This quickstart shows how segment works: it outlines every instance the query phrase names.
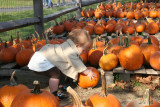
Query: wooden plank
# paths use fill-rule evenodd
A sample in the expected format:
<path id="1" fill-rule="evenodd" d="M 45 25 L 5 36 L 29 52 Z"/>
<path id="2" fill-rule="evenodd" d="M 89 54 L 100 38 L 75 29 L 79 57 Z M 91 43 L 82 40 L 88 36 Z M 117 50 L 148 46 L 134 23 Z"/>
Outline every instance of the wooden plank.
<path id="1" fill-rule="evenodd" d="M 1 66 L 0 68 L 10 68 L 10 69 L 15 67 L 16 65 L 17 67 L 17 63 L 15 62 L 11 62 L 13 63 L 9 63 Z"/>
<path id="2" fill-rule="evenodd" d="M 41 21 L 40 20 L 38 17 L 33 17 L 35 18 L 27 18 L 18 20 L 14 20 L 5 22 L 0 22 L 0 32 L 3 32 L 15 29 L 27 26 L 37 24 Z"/>
<path id="3" fill-rule="evenodd" d="M 125 73 L 134 74 L 146 74 L 146 72 L 144 66 L 143 66 L 137 70 L 132 71 L 126 70 L 125 69 Z"/>
<path id="4" fill-rule="evenodd" d="M 64 10 L 58 12 L 45 16 L 44 17 L 43 21 L 44 23 L 52 20 L 56 19 L 56 18 L 68 13 L 76 10 L 80 7 L 76 6 L 73 6 L 75 7 L 68 8 Z"/>
<path id="5" fill-rule="evenodd" d="M 153 69 L 146 69 L 146 73 L 149 74 L 151 74 L 160 75 L 160 71 L 157 71 Z"/>
<path id="6" fill-rule="evenodd" d="M 91 0 L 83 2 L 82 3 L 82 7 L 94 4 L 107 1 L 108 0 L 94 0 L 90 1 Z"/>
<path id="7" fill-rule="evenodd" d="M 113 73 L 125 73 L 125 71 L 123 67 L 119 66 L 120 67 L 117 67 L 113 69 Z"/>
<path id="8" fill-rule="evenodd" d="M 35 29 L 38 33 L 41 39 L 42 39 L 42 33 L 44 33 L 44 29 L 43 16 L 43 1 L 41 0 L 33 0 L 33 5 L 34 13 L 34 17 L 38 17 L 40 19 L 40 23 L 36 24 L 35 24 L 34 28 L 35 26 Z"/>

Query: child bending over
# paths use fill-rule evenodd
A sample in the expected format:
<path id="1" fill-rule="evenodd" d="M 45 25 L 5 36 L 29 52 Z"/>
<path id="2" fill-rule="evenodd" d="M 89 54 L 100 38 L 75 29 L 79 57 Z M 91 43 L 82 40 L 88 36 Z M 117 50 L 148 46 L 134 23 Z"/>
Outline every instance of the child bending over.
<path id="1" fill-rule="evenodd" d="M 64 43 L 55 45 L 51 44 L 47 44 L 34 54 L 31 59 L 28 65 L 29 69 L 34 71 L 40 74 L 50 77 L 49 82 L 49 84 L 50 92 L 54 94 L 55 95 L 57 95 L 58 88 L 61 74 L 63 74 L 75 80 L 79 79 L 78 78 L 78 73 L 83 73 L 83 74 L 88 76 L 92 81 L 96 75 L 96 74 L 89 70 L 87 68 L 82 61 L 80 57 L 80 54 L 84 51 L 88 49 L 89 49 L 91 41 L 90 35 L 89 35 L 87 31 L 80 29 L 76 29 L 69 33 L 68 38 Z"/>

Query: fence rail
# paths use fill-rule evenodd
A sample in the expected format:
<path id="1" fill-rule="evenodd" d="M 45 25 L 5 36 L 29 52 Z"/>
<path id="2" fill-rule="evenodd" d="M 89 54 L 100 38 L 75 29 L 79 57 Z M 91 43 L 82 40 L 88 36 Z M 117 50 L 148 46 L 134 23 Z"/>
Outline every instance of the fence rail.
<path id="1" fill-rule="evenodd" d="M 41 26 L 41 27 L 43 26 L 44 28 L 44 24 L 39 24 L 41 23 L 45 23 L 55 19 L 58 17 L 68 13 L 74 11 L 81 9 L 83 8 L 81 7 L 87 6 L 92 4 L 101 3 L 99 2 L 104 2 L 107 0 L 96 0 L 81 2 L 81 0 L 77 0 L 77 6 L 72 7 L 58 12 L 48 15 L 43 17 L 43 19 L 42 21 L 40 17 L 27 18 L 18 20 L 9 21 L 5 22 L 1 22 L 0 25 L 0 33 L 3 32 L 19 28 L 31 25 L 35 25 L 35 28 L 37 28 L 37 26 Z M 36 1 L 35 7 L 39 7 L 39 4 L 40 5 L 37 1 L 38 0 L 33 0 Z M 80 11 L 77 11 L 78 16 L 80 13 Z M 43 14 L 43 9 L 40 9 L 42 11 Z M 40 32 L 37 33 L 41 34 Z M 42 8 L 44 7 L 40 7 L 41 8 Z M 41 12 L 37 12 L 40 13 L 41 13 Z M 38 13 L 33 13 L 36 14 Z M 40 31 L 43 32 L 45 31 Z M 41 1 L 40 3 L 42 3 Z M 36 12 L 35 10 L 34 12 Z"/>

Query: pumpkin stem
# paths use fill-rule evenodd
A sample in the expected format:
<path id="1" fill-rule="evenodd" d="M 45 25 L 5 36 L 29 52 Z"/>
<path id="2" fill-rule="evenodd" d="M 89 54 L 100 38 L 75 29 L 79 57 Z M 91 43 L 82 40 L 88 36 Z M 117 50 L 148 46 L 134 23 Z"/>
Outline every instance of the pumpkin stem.
<path id="1" fill-rule="evenodd" d="M 16 71 L 13 71 L 10 79 L 10 82 L 9 86 L 13 86 L 17 85 L 16 80 L 15 82 L 14 76 Z"/>
<path id="2" fill-rule="evenodd" d="M 67 92 L 71 95 L 73 103 L 73 107 L 84 107 L 80 98 L 78 94 L 69 86 L 68 88 L 67 86 Z"/>
<path id="3" fill-rule="evenodd" d="M 130 45 L 128 43 L 128 39 L 129 38 L 125 37 L 125 47 L 129 47 Z"/>
<path id="4" fill-rule="evenodd" d="M 122 37 L 123 35 L 121 31 L 120 32 L 120 37 L 118 45 L 121 46 L 123 46 L 123 42 Z"/>
<path id="5" fill-rule="evenodd" d="M 103 69 L 101 69 L 100 72 L 101 72 L 102 86 L 102 90 L 100 94 L 101 95 L 99 96 L 106 97 L 108 94 L 106 86 L 106 80 L 105 73 Z"/>
<path id="6" fill-rule="evenodd" d="M 5 48 L 8 48 L 7 42 L 5 42 Z"/>
<path id="7" fill-rule="evenodd" d="M 128 31 L 127 31 L 128 43 L 132 42 L 131 41 L 131 38 Z"/>
<path id="8" fill-rule="evenodd" d="M 151 39 L 148 35 L 148 44 L 152 44 Z"/>
<path id="9" fill-rule="evenodd" d="M 16 41 L 14 39 L 13 41 L 13 45 L 16 45 Z"/>
<path id="10" fill-rule="evenodd" d="M 32 83 L 35 85 L 33 91 L 32 89 L 31 93 L 38 94 L 42 93 L 42 91 L 40 91 L 40 82 L 36 80 Z"/>
<path id="11" fill-rule="evenodd" d="M 116 32 L 116 38 L 118 38 L 118 29 Z"/>
<path id="12" fill-rule="evenodd" d="M 36 36 L 37 34 L 38 41 L 40 41 L 41 40 L 39 35 L 37 31 L 35 29 Z"/>
<path id="13" fill-rule="evenodd" d="M 48 37 L 46 32 L 45 36 L 46 40 L 46 44 L 50 44 L 49 43 Z"/>
<path id="14" fill-rule="evenodd" d="M 144 94 L 142 102 L 139 103 L 141 103 L 145 106 L 147 106 L 153 104 L 153 99 L 152 101 L 151 97 L 150 93 L 151 95 L 150 89 L 146 89 Z"/>
<path id="15" fill-rule="evenodd" d="M 93 50 L 97 49 L 96 44 L 96 39 L 97 38 L 93 39 L 93 47 L 92 48 Z"/>

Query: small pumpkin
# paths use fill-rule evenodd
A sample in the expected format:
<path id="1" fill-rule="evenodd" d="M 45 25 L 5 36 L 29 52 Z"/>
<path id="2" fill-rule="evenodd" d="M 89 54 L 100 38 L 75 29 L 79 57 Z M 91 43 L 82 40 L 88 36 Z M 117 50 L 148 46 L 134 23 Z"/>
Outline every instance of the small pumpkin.
<path id="1" fill-rule="evenodd" d="M 58 34 L 62 34 L 64 31 L 64 25 L 61 23 L 58 24 L 57 21 L 55 26 L 53 26 L 53 33 Z"/>
<path id="2" fill-rule="evenodd" d="M 147 33 L 152 35 L 158 33 L 159 31 L 159 27 L 157 23 L 153 22 L 149 23 L 146 27 L 146 29 Z"/>
<path id="3" fill-rule="evenodd" d="M 28 64 L 30 60 L 30 59 L 34 53 L 32 49 L 25 49 L 22 47 L 21 51 L 18 52 L 16 56 L 16 61 L 19 66 L 24 66 Z"/>
<path id="4" fill-rule="evenodd" d="M 96 78 L 95 76 L 94 79 L 90 80 L 88 76 L 83 74 L 84 73 L 80 73 L 78 77 L 78 85 L 83 88 L 87 88 L 92 87 L 92 88 L 96 86 L 98 84 L 99 78 L 99 73 L 97 69 L 93 67 L 87 67 L 88 70 L 90 70 L 96 74 Z"/>
<path id="5" fill-rule="evenodd" d="M 118 59 L 116 55 L 112 53 L 106 53 L 107 48 L 105 48 L 103 54 L 104 55 L 100 58 L 99 63 L 100 67 L 105 71 L 109 71 L 116 67 L 118 63 Z"/>
<path id="6" fill-rule="evenodd" d="M 17 48 L 16 50 L 15 48 L 10 46 L 11 47 L 8 47 L 6 41 L 5 44 L 5 48 L 3 48 L 0 52 L 0 59 L 2 62 L 3 63 L 9 63 L 15 61 L 17 52 Z"/>

